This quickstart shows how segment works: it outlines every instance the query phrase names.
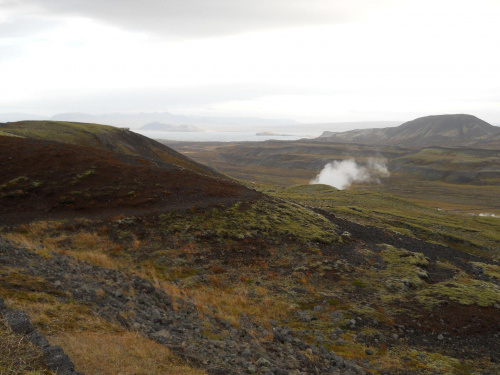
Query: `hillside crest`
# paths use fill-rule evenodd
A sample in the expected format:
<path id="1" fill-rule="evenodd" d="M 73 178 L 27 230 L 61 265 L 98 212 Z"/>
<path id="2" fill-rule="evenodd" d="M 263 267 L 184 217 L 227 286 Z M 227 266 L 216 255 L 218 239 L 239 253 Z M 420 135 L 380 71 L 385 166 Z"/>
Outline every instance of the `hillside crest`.
<path id="1" fill-rule="evenodd" d="M 376 144 L 385 144 L 396 145 L 406 147 L 424 147 L 436 145 L 445 146 L 466 146 L 472 144 L 476 144 L 485 141 L 485 137 L 500 135 L 500 128 L 492 125 L 474 116 L 466 114 L 449 114 L 447 115 L 437 115 L 421 117 L 393 128 L 369 129 L 347 131 L 338 133 L 325 131 L 317 140 L 322 141 L 345 143 Z"/>

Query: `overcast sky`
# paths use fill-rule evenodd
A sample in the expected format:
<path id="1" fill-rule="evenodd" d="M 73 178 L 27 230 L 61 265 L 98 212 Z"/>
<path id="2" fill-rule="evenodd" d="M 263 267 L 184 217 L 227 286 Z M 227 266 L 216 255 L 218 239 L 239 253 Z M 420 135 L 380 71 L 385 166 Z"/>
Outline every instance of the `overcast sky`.
<path id="1" fill-rule="evenodd" d="M 63 112 L 103 113 L 108 112 L 169 111 L 175 114 L 288 118 L 305 122 L 391 120 L 404 121 L 431 114 L 469 113 L 500 126 L 500 0 L 141 0 L 0 0 L 0 113 L 23 112 L 47 115 Z"/>

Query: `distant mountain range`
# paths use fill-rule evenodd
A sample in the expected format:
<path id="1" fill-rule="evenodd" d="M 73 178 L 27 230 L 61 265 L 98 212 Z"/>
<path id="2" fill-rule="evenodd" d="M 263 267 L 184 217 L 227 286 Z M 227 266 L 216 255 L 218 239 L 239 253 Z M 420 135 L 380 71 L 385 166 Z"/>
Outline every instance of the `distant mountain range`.
<path id="1" fill-rule="evenodd" d="M 154 112 L 150 113 L 108 113 L 96 115 L 84 113 L 63 113 L 52 116 L 44 116 L 22 113 L 6 113 L 0 114 L 0 122 L 9 122 L 31 120 L 41 120 L 64 121 L 100 124 L 121 127 L 126 127 L 137 128 L 147 124 L 156 122 L 165 124 L 178 125 L 202 126 L 211 128 L 218 127 L 226 127 L 231 128 L 235 126 L 267 127 L 271 127 L 287 125 L 300 125 L 296 121 L 288 119 L 272 119 L 252 117 L 232 117 L 210 116 L 192 116 L 178 115 L 167 112 Z"/>
<path id="2" fill-rule="evenodd" d="M 465 114 L 454 114 L 450 115 L 441 115 L 421 117 L 396 127 L 372 129 L 364 129 L 341 132 L 330 132 L 326 131 L 316 140 L 326 142 L 368 144 L 375 144 L 396 145 L 404 147 L 424 147 L 436 145 L 441 146 L 457 146 L 476 145 L 486 142 L 490 142 L 495 139 L 500 140 L 500 127 L 494 126 L 474 116 Z"/>
<path id="3" fill-rule="evenodd" d="M 167 124 L 159 122 L 151 122 L 139 128 L 140 130 L 153 131 L 157 131 L 180 132 L 199 132 L 203 130 L 201 130 L 195 126 L 191 125 L 177 125 Z"/>

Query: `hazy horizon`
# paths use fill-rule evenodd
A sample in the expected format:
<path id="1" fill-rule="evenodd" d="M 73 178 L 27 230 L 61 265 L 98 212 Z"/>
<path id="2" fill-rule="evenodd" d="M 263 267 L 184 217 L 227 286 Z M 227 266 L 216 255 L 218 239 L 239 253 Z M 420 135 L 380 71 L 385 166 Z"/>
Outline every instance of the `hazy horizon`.
<path id="1" fill-rule="evenodd" d="M 200 131 L 225 132 L 229 131 L 242 132 L 261 132 L 265 131 L 309 133 L 318 135 L 324 131 L 344 131 L 358 129 L 390 127 L 397 126 L 405 121 L 368 121 L 334 122 L 304 123 L 290 119 L 279 119 L 256 117 L 206 116 L 189 116 L 165 112 L 111 113 L 92 114 L 79 112 L 71 113 L 60 113 L 49 116 L 21 113 L 0 113 L 0 123 L 12 122 L 28 120 L 43 120 L 66 121 L 89 123 L 95 123 L 119 127 L 128 127 L 133 130 L 137 130 L 146 125 L 153 123 L 158 123 L 175 126 L 184 125 L 194 126 Z M 300 128 L 307 125 L 306 129 Z"/>
<path id="2" fill-rule="evenodd" d="M 500 2 L 491 0 L 426 1 L 408 0 L 362 0 L 354 2 L 323 0 L 269 0 L 245 1 L 147 0 L 142 2 L 107 0 L 76 2 L 57 0 L 0 0 L 0 113 L 26 113 L 50 116 L 60 113 L 82 112 L 91 114 L 164 111 L 188 116 L 247 117 L 294 120 L 303 123 L 336 123 L 378 121 L 405 122 L 422 116 L 455 113 L 472 114 L 492 124 L 500 124 L 500 22 Z"/>

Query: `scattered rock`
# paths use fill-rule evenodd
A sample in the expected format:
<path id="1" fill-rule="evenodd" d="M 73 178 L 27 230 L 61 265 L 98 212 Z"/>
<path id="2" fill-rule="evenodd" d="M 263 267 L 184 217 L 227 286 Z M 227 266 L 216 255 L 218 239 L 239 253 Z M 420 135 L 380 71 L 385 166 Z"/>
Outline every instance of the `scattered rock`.
<path id="1" fill-rule="evenodd" d="M 59 346 L 47 346 L 43 351 L 43 355 L 46 362 L 48 368 L 52 371 L 59 375 L 73 375 L 75 372 L 74 365 L 70 359 Z"/>
<path id="2" fill-rule="evenodd" d="M 244 350 L 241 354 L 242 357 L 248 359 L 252 357 L 253 356 L 251 351 L 248 348 Z"/>
<path id="3" fill-rule="evenodd" d="M 26 314 L 20 311 L 12 310 L 8 309 L 5 305 L 4 301 L 0 296 L 0 311 L 6 320 L 7 324 L 14 333 L 21 335 L 25 335 L 28 340 L 42 351 L 44 361 L 48 369 L 59 375 L 84 375 L 83 373 L 75 372 L 74 365 L 70 359 L 59 346 L 51 346 L 46 337 L 35 330 Z"/>
<path id="4" fill-rule="evenodd" d="M 158 337 L 169 338 L 171 337 L 171 335 L 169 331 L 165 329 L 161 329 L 161 330 L 156 332 L 152 334 L 152 336 L 158 338 Z"/>
<path id="5" fill-rule="evenodd" d="M 270 366 L 271 364 L 268 360 L 262 357 L 258 359 L 256 363 L 259 366 Z"/>
<path id="6" fill-rule="evenodd" d="M 303 322 L 307 323 L 311 322 L 312 318 L 310 314 L 308 312 L 302 311 L 298 311 L 296 314 L 299 320 Z"/>
<path id="7" fill-rule="evenodd" d="M 39 348 L 42 349 L 50 345 L 47 339 L 43 335 L 36 331 L 33 331 L 27 335 L 28 340 L 34 345 Z"/>
<path id="8" fill-rule="evenodd" d="M 0 297 L 0 314 L 2 314 L 7 310 L 7 306 L 6 306 L 4 301 L 2 297 Z"/>
<path id="9" fill-rule="evenodd" d="M 26 335 L 34 331 L 34 329 L 29 320 L 29 319 L 25 313 L 18 311 L 10 310 L 5 313 L 5 317 L 10 328 L 13 332 L 19 334 Z"/>
<path id="10" fill-rule="evenodd" d="M 0 238 L 0 252 L 10 254 L 9 262 L 12 266 L 23 267 L 34 276 L 57 281 L 53 275 L 63 275 L 59 289 L 65 292 L 61 298 L 72 298 L 76 301 L 91 306 L 92 311 L 105 319 L 119 323 L 170 348 L 175 354 L 201 365 L 211 374 L 271 373 L 275 375 L 306 374 L 337 374 L 350 366 L 346 373 L 355 373 L 356 365 L 321 346 L 308 345 L 302 337 L 312 335 L 325 341 L 324 332 L 297 332 L 275 320 L 270 322 L 273 330 L 274 340 L 267 340 L 269 333 L 268 328 L 259 325 L 246 316 L 241 317 L 239 327 L 235 328 L 225 320 L 208 314 L 201 319 L 194 304 L 178 298 L 174 309 L 171 296 L 161 289 L 156 289 L 151 282 L 136 276 L 132 277 L 117 270 L 103 268 L 84 262 L 76 261 L 70 257 L 55 253 L 48 259 L 27 250 L 4 244 Z M 41 334 L 30 333 L 30 340 L 44 351 L 53 368 L 57 368 L 59 374 L 74 373 L 74 369 L 60 348 L 51 348 Z M 31 332 L 32 326 L 19 315 L 15 315 L 19 330 Z M 307 322 L 318 318 L 310 311 L 303 311 L 296 314 Z M 221 339 L 210 339 L 201 332 L 216 334 Z M 340 311 L 331 317 L 345 318 Z M 135 294 L 123 295 L 126 290 L 134 290 Z M 335 329 L 336 335 L 343 334 L 343 330 Z M 307 348 L 311 358 L 304 355 Z M 0 309 L 4 309 L 4 304 L 0 302 Z M 259 359 L 252 364 L 253 358 Z M 95 296 L 99 290 L 99 299 Z"/>
<path id="11" fill-rule="evenodd" d="M 338 321 L 344 319 L 344 314 L 340 311 L 334 311 L 330 313 L 330 315 L 333 321 Z"/>

